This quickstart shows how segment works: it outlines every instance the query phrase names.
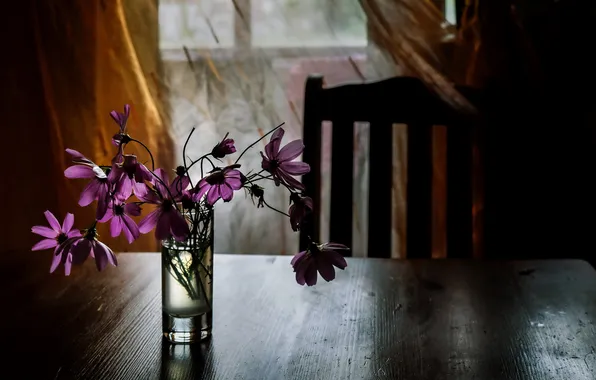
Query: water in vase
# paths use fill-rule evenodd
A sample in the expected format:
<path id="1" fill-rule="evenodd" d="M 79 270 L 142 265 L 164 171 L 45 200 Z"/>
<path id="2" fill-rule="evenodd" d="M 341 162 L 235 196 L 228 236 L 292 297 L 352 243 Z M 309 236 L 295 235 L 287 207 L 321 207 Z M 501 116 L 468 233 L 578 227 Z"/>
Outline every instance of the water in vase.
<path id="1" fill-rule="evenodd" d="M 190 248 L 188 244 L 174 244 L 164 245 L 162 249 L 162 300 L 164 337 L 175 343 L 187 343 L 204 339 L 210 336 L 212 323 L 212 261 L 213 257 L 210 245 Z"/>

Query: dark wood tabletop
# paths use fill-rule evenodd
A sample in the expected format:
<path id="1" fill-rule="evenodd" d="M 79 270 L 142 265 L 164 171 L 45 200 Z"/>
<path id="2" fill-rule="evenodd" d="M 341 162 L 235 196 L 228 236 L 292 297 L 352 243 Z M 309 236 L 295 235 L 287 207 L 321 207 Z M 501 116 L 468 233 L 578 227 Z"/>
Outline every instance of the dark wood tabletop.
<path id="1" fill-rule="evenodd" d="M 70 277 L 47 273 L 51 253 L 26 252 L 9 254 L 0 261 L 0 294 L 2 335 L 1 378 L 12 379 L 299 379 L 534 379 L 596 379 L 596 272 L 585 262 L 577 260 L 502 262 L 451 260 L 430 260 L 348 259 L 348 266 L 332 283 L 321 282 L 315 287 L 301 287 L 295 283 L 288 256 L 216 255 L 214 287 L 214 324 L 212 340 L 196 346 L 171 346 L 162 342 L 161 332 L 160 259 L 157 253 L 119 254 L 120 266 L 98 274 L 91 262 L 75 269 Z"/>

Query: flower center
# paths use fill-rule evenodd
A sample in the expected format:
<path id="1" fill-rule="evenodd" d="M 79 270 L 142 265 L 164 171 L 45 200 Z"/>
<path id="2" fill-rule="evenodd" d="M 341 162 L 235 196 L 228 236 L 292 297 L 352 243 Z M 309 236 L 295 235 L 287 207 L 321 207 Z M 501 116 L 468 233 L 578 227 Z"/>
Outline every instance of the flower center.
<path id="1" fill-rule="evenodd" d="M 120 216 L 124 214 L 124 209 L 123 205 L 119 204 L 118 204 L 114 206 L 113 211 L 115 215 Z"/>
<path id="2" fill-rule="evenodd" d="M 60 233 L 57 238 L 58 245 L 59 244 L 61 244 L 66 241 L 68 237 L 67 236 L 66 234 L 62 233 Z"/>
<path id="3" fill-rule="evenodd" d="M 224 183 L 225 181 L 225 177 L 222 170 L 218 170 L 206 178 L 207 183 L 211 185 L 219 185 Z"/>
<path id="4" fill-rule="evenodd" d="M 279 167 L 279 163 L 278 160 L 270 160 L 269 165 L 270 170 L 274 170 L 278 168 Z"/>
<path id="5" fill-rule="evenodd" d="M 164 199 L 162 203 L 162 207 L 165 211 L 169 211 L 172 208 L 173 204 L 171 200 L 169 199 Z"/>

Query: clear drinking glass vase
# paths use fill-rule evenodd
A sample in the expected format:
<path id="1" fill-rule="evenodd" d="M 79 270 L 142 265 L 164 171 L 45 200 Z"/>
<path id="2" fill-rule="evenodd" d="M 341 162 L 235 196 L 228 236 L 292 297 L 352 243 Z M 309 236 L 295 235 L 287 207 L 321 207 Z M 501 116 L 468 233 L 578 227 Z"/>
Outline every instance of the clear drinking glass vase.
<path id="1" fill-rule="evenodd" d="M 184 213 L 191 226 L 191 233 L 186 241 L 179 242 L 171 238 L 162 242 L 162 293 L 163 337 L 173 343 L 192 343 L 210 337 L 212 326 L 213 262 L 213 208 L 202 207 L 198 210 Z"/>

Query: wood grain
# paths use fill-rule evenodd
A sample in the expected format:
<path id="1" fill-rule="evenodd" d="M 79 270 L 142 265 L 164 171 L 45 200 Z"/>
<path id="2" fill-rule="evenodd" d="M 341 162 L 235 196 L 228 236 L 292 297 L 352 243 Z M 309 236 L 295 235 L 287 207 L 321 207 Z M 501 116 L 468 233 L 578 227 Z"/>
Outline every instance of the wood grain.
<path id="1" fill-rule="evenodd" d="M 119 254 L 120 266 L 98 274 L 91 262 L 75 270 L 70 278 L 46 273 L 50 255 L 27 252 L 3 256 L 0 267 L 0 303 L 4 306 L 0 318 L 3 327 L 2 378 L 47 379 L 473 379 L 593 379 L 596 363 L 594 319 L 596 315 L 596 272 L 584 261 L 570 260 L 502 262 L 454 260 L 430 260 L 348 259 L 348 270 L 338 273 L 335 281 L 308 288 L 296 285 L 287 256 L 215 255 L 214 326 L 212 341 L 192 347 L 163 344 L 161 337 L 160 257 L 156 254 Z"/>

